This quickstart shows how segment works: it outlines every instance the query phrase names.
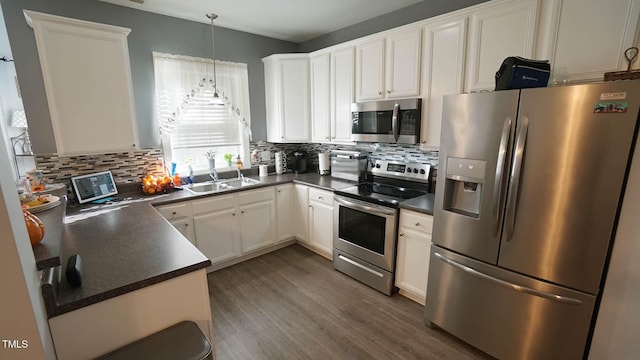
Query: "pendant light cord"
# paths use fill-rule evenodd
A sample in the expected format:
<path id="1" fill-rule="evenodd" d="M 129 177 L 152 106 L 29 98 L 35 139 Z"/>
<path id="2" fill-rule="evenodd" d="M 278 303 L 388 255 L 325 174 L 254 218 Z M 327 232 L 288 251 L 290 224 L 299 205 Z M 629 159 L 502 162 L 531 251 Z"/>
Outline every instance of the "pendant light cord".
<path id="1" fill-rule="evenodd" d="M 214 30 L 214 23 L 213 25 L 214 20 L 219 16 L 213 13 L 209 13 L 205 15 L 211 20 L 211 28 L 212 50 L 212 56 L 214 72 L 214 96 L 216 97 L 218 96 L 217 89 L 216 65 L 215 54 Z"/>

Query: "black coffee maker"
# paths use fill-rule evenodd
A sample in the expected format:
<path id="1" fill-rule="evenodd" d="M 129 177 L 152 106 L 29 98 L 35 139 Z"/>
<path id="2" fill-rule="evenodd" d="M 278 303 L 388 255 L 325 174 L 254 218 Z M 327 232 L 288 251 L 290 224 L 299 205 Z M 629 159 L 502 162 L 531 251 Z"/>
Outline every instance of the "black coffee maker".
<path id="1" fill-rule="evenodd" d="M 307 171 L 307 153 L 301 150 L 297 150 L 293 152 L 293 167 L 294 173 L 298 174 L 299 173 L 306 173 Z"/>

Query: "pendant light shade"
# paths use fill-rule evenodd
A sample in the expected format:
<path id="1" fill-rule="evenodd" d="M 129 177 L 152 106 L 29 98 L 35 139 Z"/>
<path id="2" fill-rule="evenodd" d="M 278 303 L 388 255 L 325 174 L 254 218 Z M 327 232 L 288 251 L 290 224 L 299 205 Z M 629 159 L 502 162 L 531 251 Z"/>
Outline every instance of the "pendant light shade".
<path id="1" fill-rule="evenodd" d="M 219 96 L 217 89 L 216 65 L 215 54 L 214 28 L 213 22 L 219 15 L 212 13 L 207 13 L 206 15 L 211 21 L 211 30 L 212 52 L 212 56 L 214 73 L 213 78 L 214 92 L 213 97 L 210 103 L 212 105 L 216 105 L 220 106 L 225 104 Z"/>

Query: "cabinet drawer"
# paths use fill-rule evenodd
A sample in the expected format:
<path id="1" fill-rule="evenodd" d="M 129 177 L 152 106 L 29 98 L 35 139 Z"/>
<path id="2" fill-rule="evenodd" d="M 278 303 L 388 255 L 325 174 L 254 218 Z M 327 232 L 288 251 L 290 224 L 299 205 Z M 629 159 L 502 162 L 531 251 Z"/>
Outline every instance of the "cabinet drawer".
<path id="1" fill-rule="evenodd" d="M 213 196 L 200 200 L 196 200 L 191 203 L 192 207 L 193 215 L 197 215 L 217 211 L 228 208 L 234 208 L 236 203 L 235 198 L 233 194 L 218 196 Z"/>
<path id="2" fill-rule="evenodd" d="M 333 193 L 327 191 L 311 188 L 309 190 L 309 201 L 312 202 L 317 202 L 322 203 L 333 206 Z"/>
<path id="3" fill-rule="evenodd" d="M 412 211 L 401 209 L 399 223 L 399 227 L 403 228 L 410 229 L 421 232 L 427 234 L 431 234 L 433 225 L 433 216 Z"/>
<path id="4" fill-rule="evenodd" d="M 260 201 L 273 201 L 275 198 L 275 187 L 270 187 L 254 190 L 243 191 L 238 193 L 238 204 L 241 205 L 259 202 Z"/>
<path id="5" fill-rule="evenodd" d="M 181 203 L 169 205 L 160 206 L 156 208 L 160 213 L 164 217 L 170 220 L 187 217 L 191 217 L 192 215 L 191 208 L 191 204 L 184 202 L 186 203 Z"/>

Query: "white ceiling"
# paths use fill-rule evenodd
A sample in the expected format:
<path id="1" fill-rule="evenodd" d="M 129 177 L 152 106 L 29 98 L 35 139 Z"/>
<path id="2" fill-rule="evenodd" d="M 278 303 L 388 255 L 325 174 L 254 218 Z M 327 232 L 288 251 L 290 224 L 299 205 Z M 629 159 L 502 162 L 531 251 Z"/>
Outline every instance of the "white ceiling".
<path id="1" fill-rule="evenodd" d="M 205 13 L 215 13 L 219 15 L 214 24 L 218 26 L 299 43 L 417 3 L 424 0 L 230 0 L 144 0 L 143 4 L 129 0 L 99 0 L 105 2 L 198 22 L 210 23 Z"/>

